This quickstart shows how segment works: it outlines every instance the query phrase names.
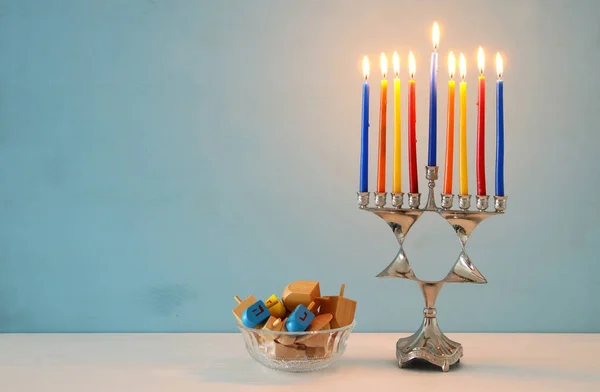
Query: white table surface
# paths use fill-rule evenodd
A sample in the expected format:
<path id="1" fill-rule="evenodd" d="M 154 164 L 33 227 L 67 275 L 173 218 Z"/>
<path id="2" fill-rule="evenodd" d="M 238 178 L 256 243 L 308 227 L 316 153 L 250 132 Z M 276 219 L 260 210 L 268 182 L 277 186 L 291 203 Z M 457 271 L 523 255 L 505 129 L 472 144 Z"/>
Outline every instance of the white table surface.
<path id="1" fill-rule="evenodd" d="M 334 391 L 359 390 L 372 392 L 383 391 L 443 390 L 478 391 L 600 391 L 600 334 L 447 334 L 463 344 L 465 354 L 459 365 L 448 373 L 433 370 L 399 369 L 395 360 L 395 342 L 402 334 L 365 334 L 353 333 L 350 338 L 346 352 L 339 362 L 326 369 L 313 373 L 295 374 L 273 371 L 255 362 L 246 352 L 241 335 L 235 334 L 0 334 L 0 391 L 4 392 L 141 391 L 147 392 L 160 391 L 176 392 L 183 391 Z"/>

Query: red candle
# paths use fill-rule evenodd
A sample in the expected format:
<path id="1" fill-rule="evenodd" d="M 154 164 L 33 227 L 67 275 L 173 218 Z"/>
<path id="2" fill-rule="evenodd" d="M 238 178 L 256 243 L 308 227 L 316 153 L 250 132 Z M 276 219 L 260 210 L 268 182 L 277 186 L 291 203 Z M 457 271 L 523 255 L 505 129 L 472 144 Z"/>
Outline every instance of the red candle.
<path id="1" fill-rule="evenodd" d="M 415 69 L 416 68 L 414 55 L 413 55 L 412 50 L 409 55 L 409 68 L 410 78 L 409 82 L 408 113 L 408 148 L 409 170 L 409 187 L 411 193 L 418 193 L 418 174 L 417 170 L 416 135 L 416 107 L 415 86 L 416 84 L 414 79 Z"/>
<path id="2" fill-rule="evenodd" d="M 479 46 L 478 55 L 478 66 L 480 71 L 480 75 L 478 81 L 478 105 L 477 128 L 477 144 L 476 167 L 477 189 L 477 195 L 486 195 L 485 162 L 485 84 L 484 69 L 485 61 L 483 49 Z"/>
<path id="3" fill-rule="evenodd" d="M 387 65 L 387 58 L 383 52 L 381 55 L 381 64 L 382 78 L 381 85 L 380 108 L 379 138 L 378 157 L 378 169 L 377 186 L 376 191 L 380 193 L 385 193 L 386 171 L 386 130 L 387 108 L 387 82 L 386 75 L 388 66 Z"/>

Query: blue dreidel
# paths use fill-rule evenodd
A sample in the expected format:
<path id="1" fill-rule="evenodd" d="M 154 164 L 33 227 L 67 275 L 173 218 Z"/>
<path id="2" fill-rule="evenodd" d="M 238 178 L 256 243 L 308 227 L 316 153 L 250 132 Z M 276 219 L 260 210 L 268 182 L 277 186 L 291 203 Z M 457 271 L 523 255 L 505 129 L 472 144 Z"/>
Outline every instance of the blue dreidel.
<path id="1" fill-rule="evenodd" d="M 266 320 L 270 317 L 270 313 L 267 307 L 262 300 L 259 300 L 253 304 L 243 311 L 241 321 L 243 325 L 249 328 L 253 328 L 259 324 Z"/>
<path id="2" fill-rule="evenodd" d="M 301 332 L 306 330 L 311 322 L 316 317 L 311 311 L 315 304 L 314 302 L 311 302 L 309 306 L 307 307 L 301 304 L 296 307 L 288 317 L 286 323 L 286 329 L 291 332 Z"/>

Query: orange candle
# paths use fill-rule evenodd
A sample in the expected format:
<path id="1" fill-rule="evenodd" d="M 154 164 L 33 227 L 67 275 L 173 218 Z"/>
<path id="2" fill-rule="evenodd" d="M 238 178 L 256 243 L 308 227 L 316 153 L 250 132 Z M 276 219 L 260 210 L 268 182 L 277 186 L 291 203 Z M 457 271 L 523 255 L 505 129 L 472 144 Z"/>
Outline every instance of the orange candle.
<path id="1" fill-rule="evenodd" d="M 476 167 L 477 189 L 477 195 L 487 195 L 486 188 L 485 157 L 485 99 L 486 95 L 485 90 L 485 80 L 484 71 L 485 59 L 483 49 L 479 46 L 478 55 L 478 66 L 480 71 L 480 75 L 478 79 L 478 105 L 477 128 L 477 144 Z"/>
<path id="2" fill-rule="evenodd" d="M 402 156 L 401 149 L 402 145 L 401 138 L 401 101 L 400 80 L 399 76 L 400 70 L 400 61 L 397 52 L 394 52 L 393 57 L 393 67 L 395 75 L 393 95 L 394 97 L 394 137 L 392 183 L 392 192 L 398 194 L 402 192 Z"/>
<path id="3" fill-rule="evenodd" d="M 460 195 L 469 195 L 468 186 L 467 153 L 467 131 L 466 126 L 467 124 L 466 117 L 467 112 L 466 99 L 467 86 L 465 81 L 466 73 L 466 61 L 463 53 L 460 53 L 459 62 L 461 81 L 459 85 L 459 173 Z"/>
<path id="4" fill-rule="evenodd" d="M 455 58 L 453 52 L 450 52 L 448 59 L 448 66 L 450 78 L 448 85 L 447 125 L 446 150 L 444 180 L 444 194 L 452 194 L 454 143 L 454 115 L 455 107 L 454 109 L 455 97 L 455 82 L 453 78 L 455 73 Z"/>
<path id="5" fill-rule="evenodd" d="M 380 109 L 379 138 L 378 161 L 378 169 L 377 186 L 376 190 L 379 194 L 385 192 L 386 172 L 386 128 L 387 106 L 387 82 L 386 75 L 388 66 L 387 65 L 387 58 L 383 52 L 381 55 L 381 67 L 382 75 L 381 86 Z"/>

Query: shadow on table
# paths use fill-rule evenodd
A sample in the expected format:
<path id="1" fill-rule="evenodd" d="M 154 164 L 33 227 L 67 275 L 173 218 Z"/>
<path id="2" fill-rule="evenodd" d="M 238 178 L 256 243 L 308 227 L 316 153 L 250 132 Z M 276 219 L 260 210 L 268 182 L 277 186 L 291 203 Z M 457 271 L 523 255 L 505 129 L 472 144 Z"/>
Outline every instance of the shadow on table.
<path id="1" fill-rule="evenodd" d="M 385 358 L 363 358 L 341 359 L 328 367 L 314 372 L 302 373 L 291 373 L 270 369 L 249 358 L 247 359 L 235 359 L 213 363 L 209 366 L 196 372 L 204 382 L 215 383 L 234 383 L 248 385 L 283 385 L 300 384 L 306 382 L 328 378 L 342 371 L 355 368 L 368 369 L 392 369 L 398 366 L 396 361 Z"/>
<path id="2" fill-rule="evenodd" d="M 589 369 L 570 369 L 560 368 L 549 362 L 547 367 L 534 367 L 521 364 L 509 365 L 502 363 L 474 363 L 472 364 L 466 363 L 462 365 L 464 370 L 480 375 L 489 375 L 518 380 L 536 379 L 537 380 L 542 379 L 562 381 L 574 381 L 588 383 L 586 382 L 600 383 L 600 374 L 593 370 Z"/>
<path id="3" fill-rule="evenodd" d="M 204 368 L 194 370 L 195 374 L 205 382 L 220 384 L 232 384 L 282 386 L 307 383 L 316 380 L 325 380 L 345 372 L 351 372 L 358 369 L 368 370 L 375 376 L 380 371 L 396 371 L 400 374 L 404 372 L 411 373 L 435 373 L 442 374 L 441 368 L 422 361 L 410 361 L 404 369 L 399 369 L 396 359 L 384 358 L 343 358 L 326 368 L 318 371 L 306 373 L 289 373 L 270 369 L 249 358 L 239 359 L 217 361 Z M 505 379 L 522 380 L 536 380 L 540 379 L 600 384 L 600 375 L 590 369 L 570 369 L 558 368 L 549 363 L 547 367 L 533 367 L 518 363 L 513 365 L 502 363 L 472 363 L 462 361 L 452 366 L 448 375 L 469 373 L 477 377 L 489 375 Z"/>

